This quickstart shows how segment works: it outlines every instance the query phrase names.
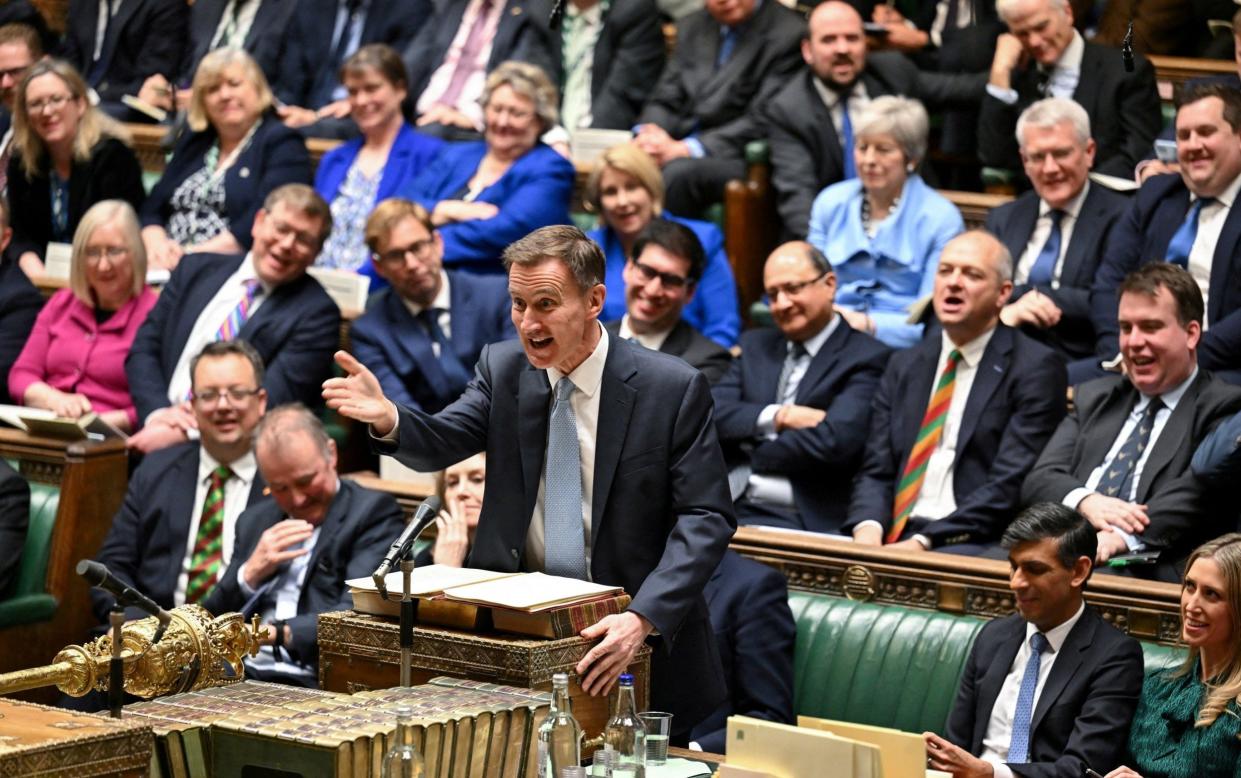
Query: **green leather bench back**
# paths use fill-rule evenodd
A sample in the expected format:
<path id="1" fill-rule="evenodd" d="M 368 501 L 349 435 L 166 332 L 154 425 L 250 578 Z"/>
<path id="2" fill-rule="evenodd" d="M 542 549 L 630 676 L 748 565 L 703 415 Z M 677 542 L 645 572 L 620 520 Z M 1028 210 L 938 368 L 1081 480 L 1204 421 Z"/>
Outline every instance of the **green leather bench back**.
<path id="1" fill-rule="evenodd" d="M 27 535 L 21 552 L 22 556 L 17 575 L 0 597 L 0 627 L 41 621 L 51 618 L 56 608 L 56 599 L 46 592 L 47 568 L 60 497 L 59 487 L 30 481 L 31 499 Z"/>

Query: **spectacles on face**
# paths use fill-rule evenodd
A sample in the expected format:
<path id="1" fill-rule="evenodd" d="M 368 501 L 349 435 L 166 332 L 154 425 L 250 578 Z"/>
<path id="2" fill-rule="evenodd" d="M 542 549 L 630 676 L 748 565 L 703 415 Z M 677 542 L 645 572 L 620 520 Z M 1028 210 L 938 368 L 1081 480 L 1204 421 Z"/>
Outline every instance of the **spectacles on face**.
<path id="1" fill-rule="evenodd" d="M 670 289 L 679 289 L 686 286 L 690 280 L 686 277 L 671 273 L 658 271 L 648 265 L 646 265 L 637 260 L 631 260 L 632 265 L 637 269 L 643 282 L 649 282 L 657 278 L 659 279 L 663 287 Z"/>
<path id="2" fill-rule="evenodd" d="M 407 257 L 412 255 L 417 261 L 423 261 L 429 257 L 434 243 L 434 239 L 425 239 L 417 241 L 403 248 L 397 247 L 375 255 L 383 264 L 390 266 L 399 266 L 404 264 Z"/>
<path id="3" fill-rule="evenodd" d="M 26 105 L 28 113 L 33 114 L 38 114 L 43 113 L 49 109 L 53 112 L 60 109 L 68 102 L 74 98 L 70 95 L 62 94 L 48 97 L 29 102 Z"/>
<path id="4" fill-rule="evenodd" d="M 298 246 L 308 251 L 317 252 L 320 246 L 320 242 L 318 236 L 311 233 L 297 230 L 293 225 L 278 219 L 272 218 L 272 229 L 277 241 L 281 241 L 291 235 Z"/>
<path id="5" fill-rule="evenodd" d="M 259 393 L 261 389 L 251 389 L 236 387 L 230 387 L 225 389 L 207 389 L 192 394 L 193 399 L 201 405 L 210 406 L 217 404 L 222 397 L 227 397 L 230 403 L 237 406 Z"/>
<path id="6" fill-rule="evenodd" d="M 16 82 L 21 80 L 33 63 L 8 69 L 0 70 L 0 80 L 7 78 L 12 81 Z"/>
<path id="7" fill-rule="evenodd" d="M 108 247 L 89 247 L 85 249 L 83 253 L 88 264 L 96 265 L 106 256 L 111 264 L 129 254 L 129 249 L 126 247 L 110 246 Z"/>
<path id="8" fill-rule="evenodd" d="M 768 298 L 773 302 L 778 299 L 779 294 L 782 293 L 788 297 L 795 297 L 805 290 L 811 285 L 821 280 L 827 275 L 828 271 L 824 271 L 814 277 L 807 280 L 796 282 L 791 282 L 766 288 L 764 291 Z"/>

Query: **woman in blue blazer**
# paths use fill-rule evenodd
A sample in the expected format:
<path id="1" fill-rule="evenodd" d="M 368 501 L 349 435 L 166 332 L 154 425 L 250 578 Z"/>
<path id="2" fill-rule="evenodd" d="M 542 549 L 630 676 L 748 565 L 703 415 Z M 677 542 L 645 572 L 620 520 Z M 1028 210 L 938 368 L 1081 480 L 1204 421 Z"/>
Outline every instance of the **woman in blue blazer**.
<path id="1" fill-rule="evenodd" d="M 285 183 L 311 183 L 310 162 L 303 138 L 271 115 L 272 92 L 256 61 L 241 49 L 218 49 L 204 57 L 194 78 L 188 116 L 189 130 L 178 141 L 164 173 L 151 192 L 141 210 L 143 240 L 152 266 L 172 269 L 186 252 L 242 253 L 250 249 L 253 218 L 269 193 Z"/>
<path id="2" fill-rule="evenodd" d="M 723 233 L 712 223 L 673 216 L 662 212 L 664 189 L 659 168 L 652 158 L 631 143 L 610 148 L 599 158 L 586 185 L 585 200 L 589 207 L 599 214 L 601 225 L 587 234 L 603 248 L 606 259 L 606 298 L 600 318 L 604 322 L 620 319 L 626 311 L 623 270 L 632 245 L 639 233 L 655 218 L 664 218 L 689 226 L 702 244 L 707 260 L 691 301 L 682 311 L 682 318 L 703 334 L 728 348 L 737 342 L 741 324 L 735 280 L 725 251 Z"/>
<path id="3" fill-rule="evenodd" d="M 440 152 L 444 144 L 442 140 L 416 132 L 404 119 L 400 108 L 407 95 L 406 72 L 399 55 L 386 44 L 370 44 L 360 48 L 341 66 L 342 81 L 347 90 L 352 116 L 362 134 L 326 153 L 319 164 L 314 187 L 331 205 L 333 230 L 316 261 L 317 265 L 358 272 L 371 278 L 371 289 L 387 285 L 375 271 L 365 239 L 366 220 L 377 203 L 393 196 L 412 181 Z"/>
<path id="4" fill-rule="evenodd" d="M 538 139 L 557 122 L 557 91 L 543 71 L 532 64 L 510 61 L 499 64 L 487 78 L 482 100 L 484 107 L 483 141 L 451 144 L 401 195 L 422 204 L 430 213 L 444 244 L 444 265 L 479 272 L 501 272 L 501 253 L 511 243 L 542 226 L 570 223 L 568 209 L 575 178 L 574 165 Z"/>

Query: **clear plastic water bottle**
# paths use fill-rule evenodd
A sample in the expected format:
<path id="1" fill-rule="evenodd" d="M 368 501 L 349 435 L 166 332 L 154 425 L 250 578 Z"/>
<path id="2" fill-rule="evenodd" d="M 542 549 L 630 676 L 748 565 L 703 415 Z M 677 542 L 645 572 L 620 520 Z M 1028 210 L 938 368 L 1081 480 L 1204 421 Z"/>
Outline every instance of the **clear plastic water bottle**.
<path id="1" fill-rule="evenodd" d="M 547 718 L 540 727 L 538 734 L 538 750 L 539 778 L 561 778 L 563 769 L 569 767 L 581 767 L 581 748 L 583 733 L 579 724 L 573 716 L 571 699 L 569 695 L 569 676 L 565 673 L 557 673 L 552 676 L 553 696 L 550 710 Z"/>
<path id="2" fill-rule="evenodd" d="M 632 675 L 625 673 L 620 676 L 614 710 L 604 730 L 604 742 L 612 754 L 610 761 L 610 775 L 614 778 L 645 778 L 646 729 L 637 714 Z"/>
<path id="3" fill-rule="evenodd" d="M 425 778 L 425 770 L 423 761 L 414 745 L 413 709 L 404 705 L 396 709 L 398 722 L 394 743 L 383 760 L 382 778 Z"/>

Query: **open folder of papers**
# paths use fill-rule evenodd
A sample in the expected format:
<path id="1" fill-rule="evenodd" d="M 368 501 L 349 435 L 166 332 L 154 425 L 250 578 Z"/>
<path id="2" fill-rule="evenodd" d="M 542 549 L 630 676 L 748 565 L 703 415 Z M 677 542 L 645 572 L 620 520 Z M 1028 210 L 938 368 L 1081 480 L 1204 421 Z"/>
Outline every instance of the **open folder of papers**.
<path id="1" fill-rule="evenodd" d="M 125 439 L 128 435 L 92 411 L 76 419 L 58 417 L 53 411 L 22 406 L 0 404 L 0 421 L 34 435 L 71 440 L 101 440 L 111 438 Z"/>
<path id="2" fill-rule="evenodd" d="M 727 763 L 765 772 L 776 778 L 795 778 L 823 774 L 822 765 L 833 764 L 831 775 L 845 778 L 950 778 L 949 774 L 927 769 L 925 745 L 920 735 L 887 728 L 800 716 L 796 727 L 742 716 L 728 718 Z"/>

